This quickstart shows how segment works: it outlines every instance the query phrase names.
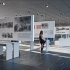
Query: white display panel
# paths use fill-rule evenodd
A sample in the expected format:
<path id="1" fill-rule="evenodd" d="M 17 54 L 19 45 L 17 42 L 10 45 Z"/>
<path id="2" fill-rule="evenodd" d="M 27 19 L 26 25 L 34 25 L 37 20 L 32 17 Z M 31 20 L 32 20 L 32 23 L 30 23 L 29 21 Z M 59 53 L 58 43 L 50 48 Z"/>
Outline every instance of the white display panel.
<path id="1" fill-rule="evenodd" d="M 31 16 L 26 16 L 20 17 L 10 18 L 0 19 L 0 40 L 14 40 L 27 41 L 34 41 L 34 16 L 33 15 Z"/>
<path id="2" fill-rule="evenodd" d="M 69 34 L 70 28 L 69 26 L 65 27 L 56 27 L 55 29 L 55 33 L 58 34 Z"/>
<path id="3" fill-rule="evenodd" d="M 59 41 L 59 46 L 70 46 L 70 38 L 67 38 L 63 39 L 65 38 L 60 38 Z"/>
<path id="4" fill-rule="evenodd" d="M 43 22 L 35 22 L 34 25 L 34 33 L 35 31 L 34 35 L 35 34 L 34 38 L 38 38 L 39 36 L 40 31 L 42 30 L 43 32 L 43 37 L 46 38 L 55 38 L 55 21 L 45 21 Z"/>
<path id="5" fill-rule="evenodd" d="M 15 26 L 14 24 L 14 32 L 17 36 L 18 40 L 25 41 L 34 41 L 34 16 L 32 15 L 33 16 L 29 16 L 19 17 L 15 17 L 14 22 Z"/>
<path id="6" fill-rule="evenodd" d="M 7 18 L 3 19 L 0 19 L 0 40 L 16 40 L 17 38 L 18 37 L 14 35 L 14 18 Z"/>

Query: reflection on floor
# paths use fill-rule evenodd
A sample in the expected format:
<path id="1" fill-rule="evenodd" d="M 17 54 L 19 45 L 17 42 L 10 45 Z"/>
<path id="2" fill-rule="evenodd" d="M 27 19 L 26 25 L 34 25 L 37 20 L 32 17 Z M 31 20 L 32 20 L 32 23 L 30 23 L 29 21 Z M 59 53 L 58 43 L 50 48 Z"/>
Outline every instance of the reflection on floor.
<path id="1" fill-rule="evenodd" d="M 56 47 L 53 46 L 48 49 L 50 50 L 47 54 L 46 52 L 42 54 L 41 52 L 40 54 L 40 46 L 36 46 L 35 48 L 36 49 L 31 52 L 29 51 L 30 49 L 29 50 L 29 45 L 25 45 L 27 46 L 23 45 L 25 46 L 21 45 L 20 50 L 20 57 L 18 58 L 7 61 L 0 59 L 0 70 L 70 70 L 70 56 L 69 51 L 70 49 L 66 48 L 67 49 L 60 47 L 60 48 L 56 46 Z M 44 50 L 45 52 L 45 47 Z"/>

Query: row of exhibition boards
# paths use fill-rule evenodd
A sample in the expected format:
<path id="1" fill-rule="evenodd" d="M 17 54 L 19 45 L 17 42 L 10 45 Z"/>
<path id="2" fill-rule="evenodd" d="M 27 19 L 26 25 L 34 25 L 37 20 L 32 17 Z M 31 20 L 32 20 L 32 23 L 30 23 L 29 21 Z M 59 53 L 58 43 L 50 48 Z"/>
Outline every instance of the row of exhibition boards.
<path id="1" fill-rule="evenodd" d="M 34 38 L 38 38 L 39 36 L 40 31 L 42 30 L 43 32 L 43 37 L 46 38 L 55 38 L 55 21 L 48 21 L 38 22 L 34 22 L 34 16 L 23 16 L 25 17 L 20 17 L 10 18 L 0 19 L 0 40 L 15 40 L 28 41 L 34 41 Z"/>
<path id="2" fill-rule="evenodd" d="M 3 54 L 3 47 L 5 44 L 6 48 L 6 60 L 12 59 L 12 46 L 14 50 L 14 58 L 17 57 L 19 57 L 19 46 L 18 42 L 11 42 L 11 40 L 24 41 L 30 41 L 31 45 L 30 43 L 30 50 L 33 50 L 33 45 L 34 47 L 33 41 L 34 43 L 34 38 L 38 38 L 39 36 L 40 31 L 42 30 L 43 32 L 43 37 L 46 38 L 55 38 L 55 21 L 50 21 L 38 22 L 34 22 L 34 15 L 30 15 L 32 16 L 23 16 L 19 17 L 9 18 L 0 19 L 0 50 L 1 50 L 0 54 Z M 48 47 L 49 44 L 49 41 L 46 41 Z M 10 42 L 5 41 L 7 40 Z M 2 42 L 3 39 L 4 42 Z"/>
<path id="3" fill-rule="evenodd" d="M 32 51 L 33 47 L 34 38 L 38 38 L 39 36 L 40 31 L 42 30 L 43 32 L 43 37 L 46 38 L 55 38 L 55 34 L 62 34 L 60 35 L 65 34 L 70 34 L 70 27 L 69 26 L 67 27 L 55 27 L 55 21 L 46 21 L 38 22 L 34 22 L 34 15 L 30 16 L 25 16 L 10 18 L 0 19 L 0 40 L 10 40 L 11 42 L 11 40 L 26 41 L 30 41 L 31 43 L 30 48 Z M 62 42 L 69 41 L 69 39 L 65 39 L 61 38 L 60 40 L 59 38 L 59 42 L 63 44 Z M 16 46 L 15 50 L 17 48 Z M 64 40 L 61 40 L 62 39 Z"/>
<path id="4" fill-rule="evenodd" d="M 55 27 L 55 21 L 46 21 L 38 22 L 34 22 L 34 16 L 22 16 L 24 17 L 20 17 L 10 18 L 0 19 L 0 40 L 13 40 L 28 41 L 34 41 L 34 38 L 38 38 L 39 36 L 40 31 L 42 30 L 43 32 L 43 37 L 46 38 L 55 38 L 55 34 L 62 34 L 60 35 L 66 34 L 70 34 L 70 27 L 69 26 L 65 27 Z"/>

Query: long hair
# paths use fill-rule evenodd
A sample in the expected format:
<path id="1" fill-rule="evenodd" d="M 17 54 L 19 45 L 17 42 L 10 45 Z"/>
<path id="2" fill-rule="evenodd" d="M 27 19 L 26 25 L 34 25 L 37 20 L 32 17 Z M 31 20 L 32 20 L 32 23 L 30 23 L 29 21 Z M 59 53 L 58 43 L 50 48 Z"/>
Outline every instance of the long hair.
<path id="1" fill-rule="evenodd" d="M 43 31 L 41 29 L 40 34 L 44 35 L 43 34 Z"/>

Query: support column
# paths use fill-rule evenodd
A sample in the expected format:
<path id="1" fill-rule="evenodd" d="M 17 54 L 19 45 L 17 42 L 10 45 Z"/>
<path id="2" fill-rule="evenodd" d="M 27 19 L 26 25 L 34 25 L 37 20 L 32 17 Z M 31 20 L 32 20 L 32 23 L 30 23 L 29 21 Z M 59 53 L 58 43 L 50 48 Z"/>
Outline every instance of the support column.
<path id="1" fill-rule="evenodd" d="M 8 43 L 10 44 L 6 44 L 6 60 L 12 59 L 12 44 Z"/>
<path id="2" fill-rule="evenodd" d="M 0 46 L 0 55 L 3 55 L 3 46 Z"/>
<path id="3" fill-rule="evenodd" d="M 19 42 L 14 42 L 13 45 L 13 53 L 14 51 L 13 55 L 14 53 L 14 58 L 19 57 Z"/>
<path id="4" fill-rule="evenodd" d="M 31 52 L 34 48 L 34 41 L 30 41 L 30 50 Z"/>
<path id="5" fill-rule="evenodd" d="M 46 39 L 46 52 L 50 51 L 49 50 L 49 43 L 50 43 L 48 39 Z"/>

